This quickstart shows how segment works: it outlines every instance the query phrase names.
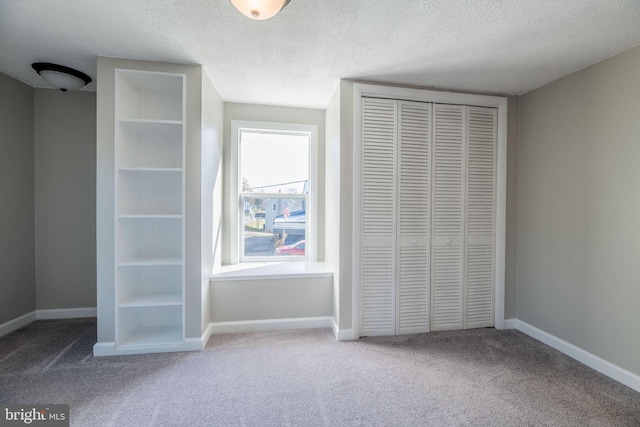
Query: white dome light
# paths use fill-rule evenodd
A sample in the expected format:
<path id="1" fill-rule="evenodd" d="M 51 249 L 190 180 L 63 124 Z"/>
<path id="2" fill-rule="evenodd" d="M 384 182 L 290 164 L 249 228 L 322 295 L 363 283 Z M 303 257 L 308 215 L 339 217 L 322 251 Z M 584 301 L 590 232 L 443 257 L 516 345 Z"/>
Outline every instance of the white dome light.
<path id="1" fill-rule="evenodd" d="M 91 77 L 77 70 L 61 65 L 49 63 L 38 62 L 32 64 L 32 67 L 43 79 L 56 88 L 62 91 L 76 91 L 92 81 Z"/>
<path id="2" fill-rule="evenodd" d="M 283 8 L 289 4 L 290 0 L 229 0 L 241 13 L 250 18 L 257 20 L 263 20 L 270 19 L 282 10 Z"/>

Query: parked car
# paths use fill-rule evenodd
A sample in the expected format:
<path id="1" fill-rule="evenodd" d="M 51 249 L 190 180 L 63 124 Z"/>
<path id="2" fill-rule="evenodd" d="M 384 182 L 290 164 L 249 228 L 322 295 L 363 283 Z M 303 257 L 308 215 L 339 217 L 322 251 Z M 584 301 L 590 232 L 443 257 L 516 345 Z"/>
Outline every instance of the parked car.
<path id="1" fill-rule="evenodd" d="M 290 245 L 284 245 L 279 247 L 275 249 L 275 255 L 290 255 L 305 256 L 305 239 L 298 242 Z"/>

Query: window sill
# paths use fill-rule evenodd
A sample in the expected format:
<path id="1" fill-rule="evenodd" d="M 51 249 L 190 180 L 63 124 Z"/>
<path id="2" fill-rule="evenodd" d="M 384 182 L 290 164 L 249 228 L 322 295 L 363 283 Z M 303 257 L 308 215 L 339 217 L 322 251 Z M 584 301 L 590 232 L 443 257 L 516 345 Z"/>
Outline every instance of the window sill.
<path id="1" fill-rule="evenodd" d="M 214 283 L 223 281 L 225 282 L 232 281 L 264 279 L 299 278 L 322 277 L 333 277 L 333 272 L 329 265 L 323 262 L 286 262 L 278 263 L 268 262 L 244 263 L 234 265 L 224 266 L 218 269 L 210 278 L 210 282 Z"/>

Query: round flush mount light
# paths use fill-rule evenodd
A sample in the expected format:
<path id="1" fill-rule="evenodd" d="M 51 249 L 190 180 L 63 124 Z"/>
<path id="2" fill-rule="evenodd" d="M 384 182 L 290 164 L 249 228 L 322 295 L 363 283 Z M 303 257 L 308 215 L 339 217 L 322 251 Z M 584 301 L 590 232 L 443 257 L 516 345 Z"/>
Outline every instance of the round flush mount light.
<path id="1" fill-rule="evenodd" d="M 272 18 L 289 4 L 291 0 L 230 0 L 234 7 L 244 15 L 255 20 L 266 20 Z"/>
<path id="2" fill-rule="evenodd" d="M 84 73 L 66 66 L 56 64 L 41 62 L 32 63 L 32 67 L 43 79 L 56 88 L 62 91 L 76 91 L 92 81 L 91 77 Z"/>

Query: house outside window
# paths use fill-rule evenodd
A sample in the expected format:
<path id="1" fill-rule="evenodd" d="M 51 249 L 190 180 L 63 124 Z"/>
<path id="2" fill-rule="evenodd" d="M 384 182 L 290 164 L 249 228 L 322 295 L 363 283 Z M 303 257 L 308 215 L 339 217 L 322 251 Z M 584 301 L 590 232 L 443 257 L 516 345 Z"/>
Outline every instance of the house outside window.
<path id="1" fill-rule="evenodd" d="M 315 260 L 315 214 L 316 196 L 315 192 L 317 147 L 317 126 L 303 125 L 232 121 L 232 152 L 235 156 L 236 175 L 238 182 L 236 189 L 239 208 L 237 218 L 237 258 L 238 262 L 255 261 L 286 261 Z"/>

